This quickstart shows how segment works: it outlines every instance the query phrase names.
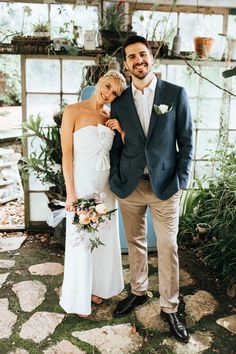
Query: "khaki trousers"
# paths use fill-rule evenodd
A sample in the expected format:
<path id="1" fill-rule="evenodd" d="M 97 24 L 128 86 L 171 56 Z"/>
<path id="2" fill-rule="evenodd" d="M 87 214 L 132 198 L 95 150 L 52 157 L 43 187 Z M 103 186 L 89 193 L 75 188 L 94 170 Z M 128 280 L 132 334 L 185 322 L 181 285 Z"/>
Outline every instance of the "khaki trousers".
<path id="1" fill-rule="evenodd" d="M 167 200 L 160 200 L 152 191 L 150 182 L 142 180 L 131 194 L 125 199 L 118 198 L 119 203 L 124 225 L 128 247 L 130 268 L 131 284 L 132 293 L 138 295 L 144 295 L 148 288 L 148 270 L 147 247 L 147 223 L 146 218 L 147 208 L 150 207 L 151 216 L 157 240 L 159 288 L 160 296 L 160 306 L 164 311 L 169 313 L 176 312 L 178 307 L 179 283 L 179 269 L 177 239 L 179 216 L 179 204 L 181 193 L 180 190 Z"/>

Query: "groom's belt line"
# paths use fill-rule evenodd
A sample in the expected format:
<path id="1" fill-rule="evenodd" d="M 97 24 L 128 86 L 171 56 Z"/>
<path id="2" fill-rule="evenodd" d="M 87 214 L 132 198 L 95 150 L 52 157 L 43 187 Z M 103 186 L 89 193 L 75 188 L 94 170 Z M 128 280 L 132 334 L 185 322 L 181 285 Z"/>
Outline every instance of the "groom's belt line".
<path id="1" fill-rule="evenodd" d="M 143 174 L 142 177 L 142 179 L 146 181 L 150 181 L 150 179 L 149 174 Z"/>

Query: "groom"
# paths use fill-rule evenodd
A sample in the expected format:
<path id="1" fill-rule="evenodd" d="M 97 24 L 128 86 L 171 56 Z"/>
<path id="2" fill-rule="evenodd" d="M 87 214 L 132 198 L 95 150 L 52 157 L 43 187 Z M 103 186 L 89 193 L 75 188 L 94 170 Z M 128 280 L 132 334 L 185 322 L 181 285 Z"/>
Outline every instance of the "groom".
<path id="1" fill-rule="evenodd" d="M 123 94 L 114 101 L 111 106 L 111 116 L 119 120 L 125 133 L 125 140 L 123 145 L 120 135 L 116 134 L 111 152 L 111 163 L 110 186 L 118 198 L 124 224 L 128 246 L 131 281 L 131 294 L 118 304 L 114 312 L 114 317 L 125 316 L 137 306 L 143 304 L 147 301 L 148 273 L 146 226 L 146 211 L 149 206 L 157 240 L 159 283 L 161 318 L 168 323 L 173 334 L 179 341 L 188 342 L 189 336 L 186 327 L 180 322 L 177 311 L 179 302 L 178 298 L 179 290 L 179 269 L 177 247 L 177 240 L 179 213 L 179 203 L 182 189 L 187 189 L 192 153 L 192 126 L 191 115 L 187 96 L 183 88 L 156 78 L 152 71 L 153 59 L 150 47 L 145 38 L 136 35 L 128 38 L 123 45 L 124 64 L 132 78 L 132 83 Z"/>

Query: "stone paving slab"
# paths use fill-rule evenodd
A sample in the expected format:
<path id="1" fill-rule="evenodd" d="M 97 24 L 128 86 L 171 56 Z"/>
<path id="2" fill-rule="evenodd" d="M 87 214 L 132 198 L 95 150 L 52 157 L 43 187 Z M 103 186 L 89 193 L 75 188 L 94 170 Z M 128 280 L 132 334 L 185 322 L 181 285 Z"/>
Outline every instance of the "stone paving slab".
<path id="1" fill-rule="evenodd" d="M 156 329 L 161 333 L 170 331 L 169 330 L 169 328 L 167 324 L 161 319 L 160 314 L 160 300 L 156 298 L 153 298 L 148 300 L 144 305 L 140 306 L 135 309 L 135 313 L 138 321 L 146 328 Z"/>
<path id="2" fill-rule="evenodd" d="M 229 331 L 234 334 L 236 334 L 236 315 L 231 315 L 233 316 L 229 316 L 221 318 L 216 321 L 216 323 L 223 327 Z"/>
<path id="3" fill-rule="evenodd" d="M 46 292 L 47 290 L 46 286 L 41 282 L 37 280 L 32 280 L 34 281 L 24 281 L 14 284 L 12 287 L 13 292 L 16 294 L 19 300 L 21 309 L 24 311 L 29 312 L 33 311 L 36 308 L 44 301 Z"/>
<path id="4" fill-rule="evenodd" d="M 141 347 L 143 343 L 143 339 L 136 331 L 135 327 L 128 323 L 118 325 L 110 326 L 106 326 L 85 331 L 77 331 L 72 333 L 73 336 L 91 345 L 96 347 L 103 354 L 126 354 L 133 353 Z"/>
<path id="5" fill-rule="evenodd" d="M 45 354 L 85 354 L 87 353 L 83 351 L 77 347 L 67 340 L 64 340 L 44 351 L 42 352 Z"/>
<path id="6" fill-rule="evenodd" d="M 13 352 L 8 353 L 10 354 L 29 354 L 29 352 L 23 349 L 19 348 L 17 349 Z"/>
<path id="7" fill-rule="evenodd" d="M 0 274 L 0 289 L 6 281 L 8 276 L 9 276 L 10 273 L 2 273 L 4 274 Z"/>
<path id="8" fill-rule="evenodd" d="M 44 263 L 33 265 L 29 267 L 29 272 L 34 275 L 58 275 L 63 274 L 64 268 L 62 264 L 54 262 L 47 262 L 45 263 Z"/>
<path id="9" fill-rule="evenodd" d="M 0 339 L 8 338 L 12 333 L 13 327 L 17 320 L 17 316 L 12 312 L 8 309 L 9 303 L 8 299 L 7 298 L 3 298 L 1 299 L 0 300 Z"/>
<path id="10" fill-rule="evenodd" d="M 179 282 L 180 287 L 182 287 L 190 285 L 194 283 L 194 281 L 191 276 L 190 273 L 183 269 L 180 269 L 179 276 Z"/>
<path id="11" fill-rule="evenodd" d="M 15 260 L 10 260 L 0 259 L 0 268 L 9 268 L 14 267 L 15 263 Z"/>
<path id="12" fill-rule="evenodd" d="M 38 343 L 45 339 L 46 337 L 54 332 L 56 327 L 61 323 L 65 316 L 66 315 L 56 313 L 48 312 L 35 312 L 30 318 L 27 322 L 22 325 L 22 328 L 20 332 L 20 337 L 24 339 L 30 339 L 36 343 Z"/>
<path id="13" fill-rule="evenodd" d="M 18 237 L 6 237 L 0 238 L 0 252 L 12 251 L 13 250 L 19 249 L 22 244 L 26 239 L 26 236 L 22 236 Z"/>
<path id="14" fill-rule="evenodd" d="M 168 338 L 166 339 L 161 343 L 167 345 L 172 348 L 172 349 L 171 353 L 178 354 L 200 354 L 204 352 L 206 350 L 210 348 L 213 340 L 212 336 L 210 332 L 195 332 L 194 334 L 190 336 L 190 339 L 188 343 L 181 343 L 176 340 L 173 338 Z"/>
<path id="15" fill-rule="evenodd" d="M 201 290 L 200 290 L 195 293 L 196 294 L 190 295 L 188 295 L 184 296 L 185 305 L 185 309 L 187 316 L 186 320 L 189 326 L 192 326 L 202 318 L 205 316 L 213 314 L 216 310 L 219 304 L 209 292 Z"/>
<path id="16" fill-rule="evenodd" d="M 127 291 L 123 291 L 122 293 L 116 296 L 111 298 L 108 302 L 105 299 L 102 304 L 98 305 L 92 305 L 92 314 L 88 317 L 98 321 L 108 320 L 112 320 L 113 318 L 113 311 L 114 311 L 117 304 L 121 301 L 128 296 L 128 295 Z"/>

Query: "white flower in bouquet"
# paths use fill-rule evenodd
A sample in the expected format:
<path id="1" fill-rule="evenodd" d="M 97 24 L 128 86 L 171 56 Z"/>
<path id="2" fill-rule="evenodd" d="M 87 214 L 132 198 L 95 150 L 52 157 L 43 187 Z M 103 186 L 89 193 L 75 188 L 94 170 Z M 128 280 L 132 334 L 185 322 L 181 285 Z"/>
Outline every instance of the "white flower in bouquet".
<path id="1" fill-rule="evenodd" d="M 101 204 L 96 205 L 95 209 L 98 214 L 102 215 L 107 213 L 108 211 L 108 210 L 105 204 L 103 203 Z"/>

